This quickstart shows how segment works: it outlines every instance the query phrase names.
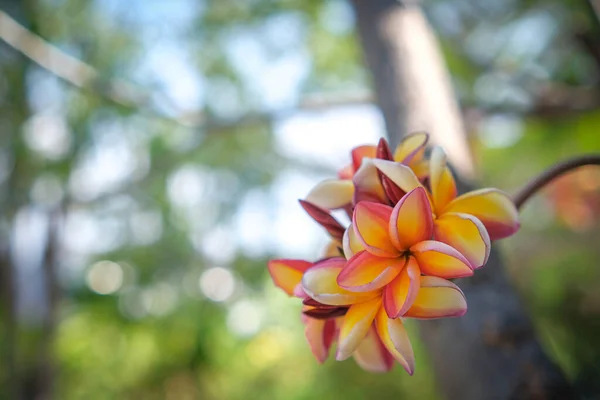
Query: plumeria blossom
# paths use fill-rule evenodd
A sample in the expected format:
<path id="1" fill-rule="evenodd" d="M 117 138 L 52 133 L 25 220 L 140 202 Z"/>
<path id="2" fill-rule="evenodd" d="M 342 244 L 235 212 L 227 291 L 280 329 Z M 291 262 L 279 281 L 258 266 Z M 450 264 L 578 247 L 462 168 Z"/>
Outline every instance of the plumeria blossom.
<path id="1" fill-rule="evenodd" d="M 351 151 L 352 163 L 338 172 L 339 179 L 324 180 L 313 188 L 304 201 L 325 210 L 330 210 L 346 208 L 361 200 L 378 200 L 383 201 L 387 199 L 384 187 L 381 182 L 377 170 L 372 166 L 371 159 L 380 158 L 401 163 L 412 169 L 416 175 L 424 179 L 428 173 L 427 162 L 423 159 L 425 150 L 429 137 L 427 133 L 416 133 L 406 137 L 397 147 L 392 157 L 385 139 L 381 139 L 379 146 L 358 146 Z"/>
<path id="2" fill-rule="evenodd" d="M 372 159 L 368 158 L 363 159 L 361 166 L 353 177 L 353 183 L 355 188 L 353 199 L 355 204 L 363 200 L 379 202 L 386 204 L 393 205 L 406 193 L 399 186 L 380 171 L 377 165 L 380 161 L 385 161 L 393 164 L 402 165 L 412 171 L 419 181 L 426 181 L 428 172 L 428 160 L 423 159 L 426 147 L 429 137 L 427 133 L 416 133 L 406 137 L 397 148 L 393 155 L 390 150 L 386 140 L 382 138 L 377 146 L 376 157 Z"/>
<path id="3" fill-rule="evenodd" d="M 361 248 L 350 260 L 339 257 L 328 258 L 314 264 L 298 260 L 272 260 L 268 266 L 273 281 L 289 295 L 303 298 L 305 305 L 303 309 L 306 337 L 312 351 L 319 362 L 324 362 L 336 336 L 338 341 L 336 360 L 343 360 L 353 355 L 362 368 L 375 372 L 389 371 L 393 366 L 393 360 L 397 360 L 410 375 L 414 372 L 414 357 L 409 339 L 400 316 L 427 319 L 464 315 L 467 308 L 466 301 L 460 289 L 451 282 L 440 277 L 453 278 L 472 275 L 473 271 L 467 260 L 457 251 L 444 243 L 426 240 L 432 236 L 433 227 L 431 208 L 424 189 L 416 188 L 403 197 L 394 209 L 378 203 L 361 202 L 355 207 L 353 223 L 346 233 L 346 253 Z M 439 276 L 421 276 L 421 272 Z"/>
<path id="4" fill-rule="evenodd" d="M 411 376 L 414 371 L 414 353 L 403 322 L 407 319 L 430 319 L 463 316 L 468 309 L 464 293 L 448 279 L 468 277 L 487 262 L 491 241 L 513 235 L 519 227 L 517 210 L 508 195 L 496 189 L 481 189 L 458 196 L 454 178 L 446 163 L 446 156 L 440 148 L 434 148 L 428 160 L 425 156 L 428 135 L 423 133 L 409 135 L 392 153 L 383 138 L 377 146 L 361 146 L 352 150 L 352 163 L 338 172 L 338 179 L 322 181 L 300 203 L 307 213 L 327 230 L 331 238 L 320 261 L 313 263 L 300 260 L 279 259 L 269 262 L 268 269 L 274 283 L 289 295 L 301 299 L 305 336 L 316 359 L 321 363 L 326 360 L 331 347 L 336 345 L 336 360 L 343 360 L 352 356 L 363 369 L 373 372 L 388 372 L 397 361 Z M 337 209 L 345 209 L 352 222 L 345 228 L 330 212 Z"/>
<path id="5" fill-rule="evenodd" d="M 319 304 L 338 310 L 336 314 L 345 312 L 339 323 L 338 344 L 336 359 L 343 360 L 353 355 L 357 361 L 371 360 L 367 369 L 382 372 L 391 369 L 393 365 L 392 360 L 396 360 L 411 376 L 414 371 L 414 353 L 401 318 L 389 318 L 385 306 L 381 288 L 368 292 L 352 292 L 338 285 L 340 275 L 346 267 L 346 261 L 342 258 L 332 258 L 315 264 L 306 271 L 302 279 L 302 287 L 312 301 L 305 299 L 305 303 L 312 304 L 319 310 Z M 405 316 L 426 319 L 437 318 L 450 315 L 457 316 L 463 315 L 467 307 L 464 295 L 456 285 L 449 281 L 441 278 L 424 276 L 418 278 L 420 288 Z"/>
<path id="6" fill-rule="evenodd" d="M 471 215 L 480 220 L 488 233 L 491 240 L 503 239 L 517 232 L 520 226 L 518 212 L 509 195 L 497 189 L 491 188 L 486 188 L 468 192 L 457 197 L 457 190 L 454 178 L 446 163 L 446 157 L 444 151 L 439 147 L 435 147 L 432 152 L 430 166 L 430 177 L 431 197 L 435 214 L 440 219 L 458 214 Z M 449 237 L 450 233 L 443 235 Z M 442 227 L 439 231 L 445 231 Z"/>
<path id="7" fill-rule="evenodd" d="M 354 249 L 364 248 L 350 258 L 336 281 L 342 288 L 354 292 L 367 292 L 382 289 L 384 308 L 390 318 L 397 318 L 405 314 L 418 294 L 421 274 L 447 279 L 464 277 L 473 275 L 473 265 L 458 251 L 447 244 L 433 240 L 433 222 L 432 211 L 426 192 L 421 186 L 404 195 L 394 208 L 381 204 L 363 201 L 357 204 L 354 211 L 352 226 L 354 243 L 346 246 L 346 256 L 350 256 Z M 451 316 L 453 312 L 436 317 Z"/>
<path id="8" fill-rule="evenodd" d="M 428 171 L 428 161 L 424 159 L 425 149 L 429 139 L 429 135 L 423 132 L 409 135 L 399 144 L 392 156 L 385 139 L 381 139 L 378 146 L 365 145 L 354 148 L 351 152 L 352 163 L 338 172 L 339 179 L 326 180 L 318 184 L 312 189 L 304 200 L 300 200 L 301 205 L 312 218 L 326 229 L 332 238 L 332 246 L 339 247 L 344 228 L 331 214 L 331 210 L 344 209 L 351 217 L 353 205 L 362 200 L 371 200 L 388 203 L 396 201 L 405 193 L 393 182 L 375 168 L 372 162 L 373 157 L 402 164 L 413 171 L 421 179 L 426 179 Z"/>
<path id="9" fill-rule="evenodd" d="M 490 248 L 490 240 L 496 240 L 510 236 L 518 231 L 519 227 L 518 211 L 507 194 L 497 189 L 487 188 L 468 192 L 457 197 L 457 190 L 454 178 L 446 163 L 446 155 L 440 147 L 434 147 L 429 164 L 428 191 L 429 200 L 432 206 L 434 223 L 434 238 L 450 245 L 460 251 L 470 262 L 476 268 L 483 266 L 488 259 Z M 382 160 L 374 160 L 375 166 L 386 177 L 404 191 L 409 191 L 418 187 L 425 188 L 411 169 L 401 164 Z"/>
<path id="10" fill-rule="evenodd" d="M 307 304 L 303 306 L 302 320 L 305 326 L 305 336 L 312 352 L 319 363 L 323 363 L 327 359 L 331 347 L 335 342 L 348 307 L 328 306 L 312 300 L 304 291 L 301 284 L 302 277 L 307 270 L 313 267 L 313 264 L 302 260 L 279 259 L 270 261 L 268 265 L 269 272 L 275 284 L 290 296 L 294 296 L 304 300 Z M 359 365 L 365 370 L 373 372 L 385 372 L 393 367 L 393 357 L 387 351 L 373 328 L 373 332 L 366 334 L 364 339 L 357 347 L 354 352 L 354 357 Z M 314 264 L 317 271 L 324 266 L 335 265 L 340 259 L 331 258 Z M 358 302 L 369 297 L 364 295 L 357 295 L 348 300 Z"/>

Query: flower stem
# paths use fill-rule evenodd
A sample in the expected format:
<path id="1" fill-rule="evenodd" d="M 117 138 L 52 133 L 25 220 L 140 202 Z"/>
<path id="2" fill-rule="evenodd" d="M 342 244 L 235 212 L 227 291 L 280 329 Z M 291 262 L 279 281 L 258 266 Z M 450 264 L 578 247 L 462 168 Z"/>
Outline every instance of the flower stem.
<path id="1" fill-rule="evenodd" d="M 533 179 L 527 184 L 513 197 L 513 201 L 517 209 L 521 209 L 524 203 L 546 185 L 563 174 L 583 166 L 592 165 L 600 165 L 600 154 L 591 154 L 577 157 L 564 161 L 549 168 L 538 176 Z"/>

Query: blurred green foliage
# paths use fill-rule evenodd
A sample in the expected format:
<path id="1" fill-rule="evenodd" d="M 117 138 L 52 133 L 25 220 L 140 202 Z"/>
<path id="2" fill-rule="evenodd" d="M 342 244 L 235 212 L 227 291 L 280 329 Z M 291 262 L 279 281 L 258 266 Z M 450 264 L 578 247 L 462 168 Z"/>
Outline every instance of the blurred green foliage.
<path id="1" fill-rule="evenodd" d="M 224 260 L 214 260 L 215 249 L 234 241 L 236 219 L 246 198 L 270 199 L 274 182 L 290 167 L 308 175 L 334 173 L 331 168 L 286 156 L 276 144 L 277 123 L 292 115 L 300 99 L 310 95 L 343 96 L 370 92 L 368 74 L 362 65 L 351 8 L 344 0 L 159 1 L 1 0 L 0 8 L 49 42 L 97 69 L 99 77 L 90 88 L 79 89 L 47 72 L 4 43 L 0 46 L 0 199 L 3 248 L 43 254 L 47 238 L 32 235 L 30 244 L 15 241 L 16 228 L 23 215 L 59 213 L 65 238 L 54 259 L 15 263 L 19 279 L 18 340 L 11 343 L 7 324 L 0 327 L 2 354 L 15 350 L 23 394 L 46 394 L 44 379 L 51 375 L 57 399 L 145 398 L 189 399 L 440 398 L 415 326 L 410 326 L 418 362 L 416 375 L 410 378 L 397 368 L 386 376 L 363 373 L 353 362 L 316 364 L 304 342 L 298 304 L 274 288 L 266 275 L 265 260 L 278 254 L 275 246 L 254 252 L 236 244 Z M 540 1 L 436 0 L 423 5 L 439 37 L 463 106 L 476 112 L 465 114 L 483 183 L 512 191 L 554 161 L 584 152 L 600 151 L 600 109 L 562 103 L 565 112 L 540 111 L 548 88 L 598 94 L 600 65 L 580 39 L 585 34 L 599 41 L 597 21 L 584 1 Z M 525 208 L 521 233 L 503 245 L 512 274 L 547 348 L 572 379 L 598 393 L 600 320 L 598 224 L 579 230 L 561 221 L 554 197 L 541 197 Z M 215 265 L 228 267 L 236 291 L 221 302 L 212 301 L 197 283 Z M 171 98 L 169 77 L 180 73 L 174 55 L 193 72 L 178 85 L 200 86 L 200 97 L 186 102 Z M 53 317 L 44 290 L 44 262 L 56 262 L 61 294 Z M 304 71 L 291 76 L 286 97 L 264 84 L 265 75 L 276 74 L 278 62 Z M 102 259 L 117 263 L 121 281 L 113 293 L 110 279 L 91 282 L 91 272 Z M 118 79 L 145 94 L 136 104 L 119 104 L 110 99 Z M 16 381 L 10 381 L 8 364 L 0 363 L 0 398 L 4 398 Z M 108 182 L 94 180 L 94 167 L 117 171 Z M 44 370 L 43 347 L 50 343 L 54 374 Z M 201 123 L 188 126 L 175 119 L 189 111 Z M 61 132 L 49 145 L 45 137 L 50 127 Z M 207 241 L 220 227 L 226 240 Z M 599 211 L 600 186 L 595 186 L 596 215 Z M 45 328 L 48 317 L 56 324 L 53 330 Z M 263 61 L 248 57 L 260 53 Z"/>

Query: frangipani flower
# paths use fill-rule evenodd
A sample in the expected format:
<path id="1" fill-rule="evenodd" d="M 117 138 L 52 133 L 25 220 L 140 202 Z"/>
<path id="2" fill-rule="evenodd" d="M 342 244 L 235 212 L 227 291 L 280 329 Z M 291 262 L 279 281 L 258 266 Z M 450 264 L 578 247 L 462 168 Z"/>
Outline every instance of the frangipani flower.
<path id="1" fill-rule="evenodd" d="M 378 161 L 384 161 L 405 166 L 414 172 L 418 179 L 423 180 L 427 178 L 427 161 L 423 159 L 425 150 L 429 137 L 427 133 L 415 133 L 406 137 L 400 144 L 392 156 L 387 143 L 385 139 L 381 139 L 377 148 L 376 158 L 372 159 L 366 158 L 353 178 L 353 183 L 355 188 L 354 197 L 354 204 L 364 200 L 378 202 L 386 204 L 394 204 L 407 192 L 402 190 L 379 171 L 376 166 Z"/>
<path id="2" fill-rule="evenodd" d="M 414 355 L 403 321 L 408 318 L 427 319 L 463 316 L 467 310 L 465 295 L 450 279 L 469 276 L 488 261 L 491 240 L 506 237 L 516 232 L 519 226 L 517 210 L 508 195 L 496 189 L 483 189 L 458 196 L 454 178 L 446 163 L 446 156 L 440 148 L 434 148 L 429 159 L 424 157 L 428 134 L 421 133 L 408 136 L 392 154 L 386 141 L 382 139 L 377 146 L 360 146 L 352 150 L 352 164 L 340 171 L 337 179 L 321 182 L 300 203 L 310 216 L 326 229 L 331 238 L 320 261 L 315 263 L 299 260 L 272 260 L 268 268 L 274 283 L 289 295 L 302 299 L 305 336 L 316 359 L 321 363 L 326 360 L 331 346 L 337 343 L 336 359 L 343 360 L 352 356 L 361 367 L 372 372 L 389 371 L 397 360 L 410 375 L 414 370 Z M 344 209 L 353 221 L 345 228 L 331 213 L 337 209 Z"/>
<path id="3" fill-rule="evenodd" d="M 392 159 L 388 148 L 385 139 L 381 139 L 379 146 L 360 146 L 352 150 L 352 164 L 348 165 L 338 173 L 339 179 L 324 180 L 313 188 L 304 201 L 325 210 L 345 208 L 362 200 L 370 200 L 387 202 L 385 189 L 380 180 L 377 171 L 371 164 L 371 160 L 377 158 Z M 427 162 L 423 160 L 424 153 L 429 137 L 427 133 L 416 133 L 406 137 L 397 147 L 392 160 L 403 164 L 413 169 L 416 175 L 424 179 L 428 173 Z"/>
<path id="4" fill-rule="evenodd" d="M 268 270 L 275 284 L 290 296 L 294 296 L 306 300 L 307 305 L 303 306 L 302 320 L 305 326 L 305 335 L 311 351 L 319 363 L 323 363 L 327 359 L 331 345 L 335 343 L 343 317 L 347 313 L 348 307 L 327 306 L 310 299 L 301 287 L 301 281 L 303 274 L 314 264 L 301 260 L 279 259 L 268 262 Z M 393 358 L 383 345 L 375 331 L 367 335 L 354 352 L 354 357 L 359 365 L 364 369 L 371 372 L 382 372 L 389 371 L 393 365 Z M 360 301 L 368 297 L 363 295 L 353 296 L 352 301 Z M 328 260 L 324 260 L 313 265 L 328 264 Z"/>
<path id="5" fill-rule="evenodd" d="M 519 228 L 518 212 L 509 196 L 505 193 L 497 189 L 489 188 L 469 192 L 457 197 L 457 191 L 455 182 L 451 172 L 446 165 L 446 157 L 442 149 L 437 147 L 432 150 L 430 163 L 429 182 L 430 190 L 428 194 L 434 215 L 434 238 L 450 245 L 460 251 L 475 268 L 481 267 L 488 259 L 490 248 L 490 240 L 500 239 L 514 234 Z M 387 178 L 404 191 L 409 191 L 419 187 L 424 187 L 412 170 L 403 165 L 383 160 L 374 160 L 375 167 Z"/>
<path id="6" fill-rule="evenodd" d="M 365 368 L 374 371 L 388 371 L 392 366 L 391 358 L 397 360 L 410 375 L 414 372 L 414 354 L 404 324 L 400 318 L 389 318 L 383 304 L 381 288 L 370 292 L 351 292 L 339 286 L 337 282 L 346 262 L 343 258 L 333 258 L 317 263 L 306 271 L 302 279 L 302 285 L 305 292 L 313 301 L 304 301 L 319 308 L 318 304 L 324 304 L 323 308 L 332 307 L 346 312 L 342 317 L 336 316 L 339 320 L 338 348 L 336 354 L 336 360 L 343 360 L 353 355 L 359 364 Z M 430 319 L 442 316 L 462 316 L 466 311 L 467 306 L 464 295 L 456 285 L 442 278 L 424 276 L 419 278 L 420 290 L 406 314 L 414 318 Z"/>
<path id="7" fill-rule="evenodd" d="M 476 217 L 485 227 L 491 240 L 501 239 L 512 235 L 517 232 L 520 226 L 518 212 L 509 195 L 497 189 L 491 188 L 485 188 L 465 193 L 457 197 L 457 191 L 454 178 L 446 163 L 446 155 L 440 147 L 436 147 L 432 150 L 430 165 L 430 183 L 432 203 L 437 217 L 441 219 L 451 214 L 467 214 Z"/>
<path id="8" fill-rule="evenodd" d="M 364 158 L 372 158 L 376 157 L 377 147 L 372 145 L 362 145 L 352 149 L 351 154 L 352 162 L 340 170 L 338 172 L 338 178 L 345 180 L 351 180 L 354 175 L 361 165 Z"/>
<path id="9" fill-rule="evenodd" d="M 433 220 L 431 207 L 425 189 L 419 186 L 406 194 L 394 208 L 381 204 L 368 202 L 359 202 L 355 207 L 352 226 L 355 238 L 349 238 L 352 234 L 348 232 L 347 247 L 346 253 L 353 252 L 352 248 L 364 248 L 351 257 L 336 280 L 339 286 L 351 292 L 369 292 L 382 289 L 383 305 L 389 317 L 394 318 L 404 315 L 411 306 L 419 291 L 421 274 L 449 279 L 469 276 L 473 274 L 472 264 L 458 251 L 445 243 L 432 240 L 433 232 Z"/>

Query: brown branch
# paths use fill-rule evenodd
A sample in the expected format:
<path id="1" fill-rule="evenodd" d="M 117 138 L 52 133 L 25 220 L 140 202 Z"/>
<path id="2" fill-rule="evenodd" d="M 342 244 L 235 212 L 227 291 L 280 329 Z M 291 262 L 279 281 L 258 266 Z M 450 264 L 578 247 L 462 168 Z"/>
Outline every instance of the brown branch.
<path id="1" fill-rule="evenodd" d="M 592 165 L 600 165 L 600 154 L 592 154 L 590 155 L 586 155 L 567 160 L 551 167 L 525 185 L 525 187 L 512 198 L 517 209 L 521 209 L 525 202 L 545 186 L 560 176 L 571 171 L 583 166 Z"/>

